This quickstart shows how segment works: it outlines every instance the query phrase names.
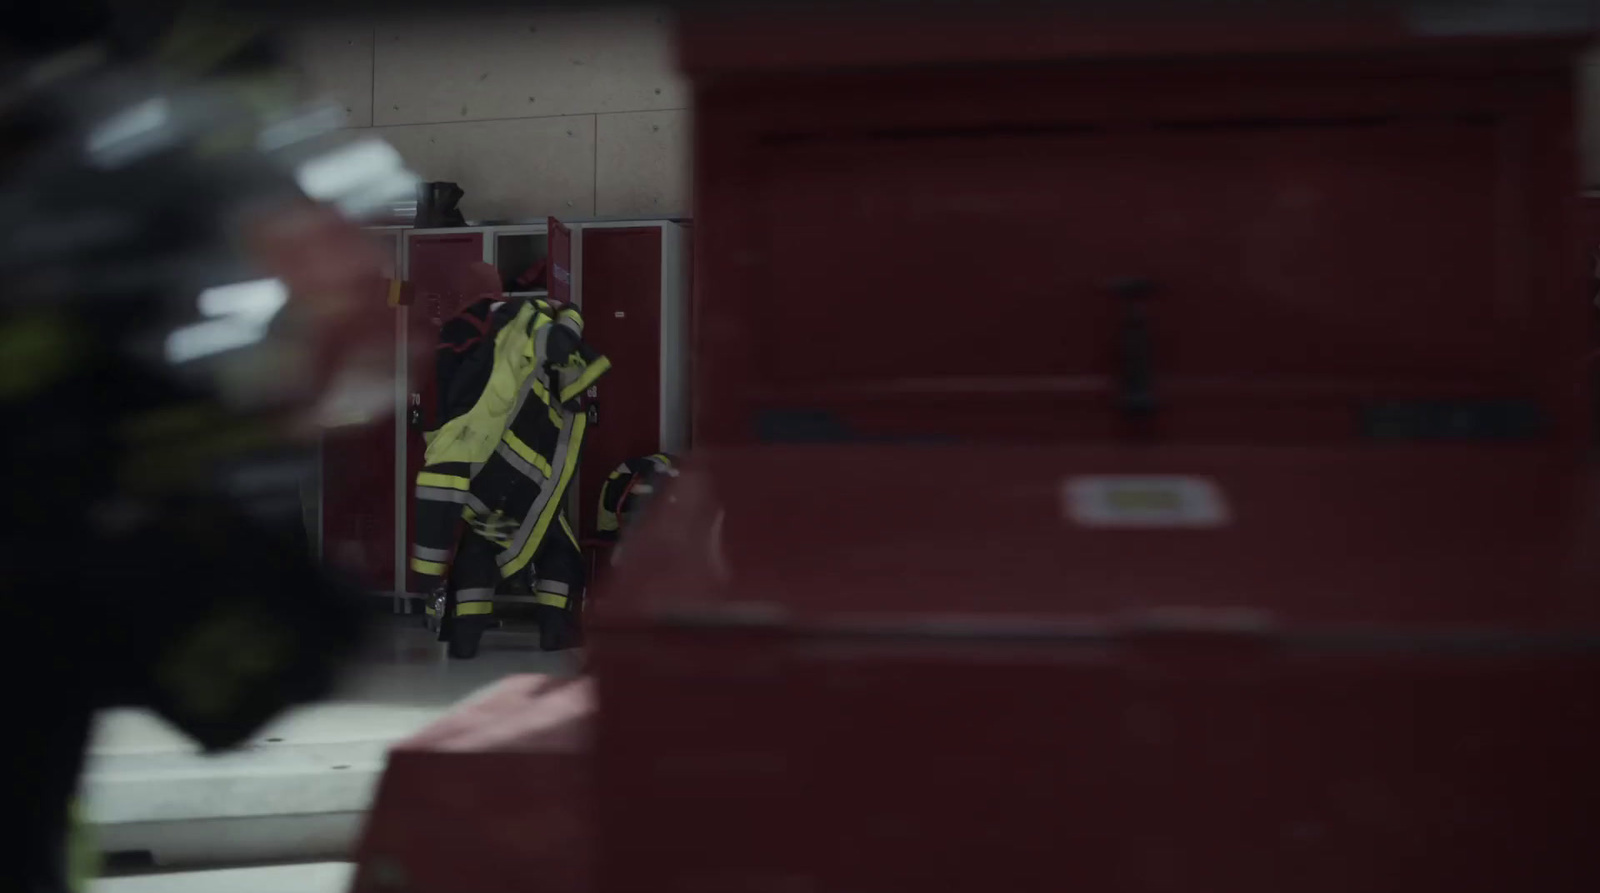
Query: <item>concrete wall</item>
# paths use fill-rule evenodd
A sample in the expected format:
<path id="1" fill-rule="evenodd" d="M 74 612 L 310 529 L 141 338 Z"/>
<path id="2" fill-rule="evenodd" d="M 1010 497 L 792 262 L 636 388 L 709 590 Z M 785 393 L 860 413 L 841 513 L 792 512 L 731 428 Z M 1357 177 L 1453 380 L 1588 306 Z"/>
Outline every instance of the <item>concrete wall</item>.
<path id="1" fill-rule="evenodd" d="M 413 17 L 393 22 L 325 22 L 296 35 L 295 56 L 311 90 L 341 102 L 352 128 L 374 130 L 395 145 L 424 179 L 456 181 L 466 192 L 461 208 L 473 220 L 533 219 L 542 217 L 673 216 L 689 214 L 687 89 L 673 67 L 670 18 L 659 12 L 645 9 L 588 13 L 537 11 L 521 14 L 479 14 L 434 20 Z"/>

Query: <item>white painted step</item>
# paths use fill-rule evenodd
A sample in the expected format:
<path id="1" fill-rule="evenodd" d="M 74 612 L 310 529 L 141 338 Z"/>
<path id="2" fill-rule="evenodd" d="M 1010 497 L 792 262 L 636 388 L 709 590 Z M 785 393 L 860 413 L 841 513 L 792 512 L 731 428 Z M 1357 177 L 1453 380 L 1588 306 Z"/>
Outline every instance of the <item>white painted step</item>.
<path id="1" fill-rule="evenodd" d="M 345 893 L 352 881 L 355 867 L 347 861 L 266 867 L 153 874 L 137 876 L 98 879 L 90 885 L 90 893 L 225 893 Z"/>
<path id="2" fill-rule="evenodd" d="M 273 723 L 246 748 L 208 756 L 155 716 L 137 710 L 109 711 L 97 724 L 82 788 L 83 803 L 99 849 L 109 852 L 147 850 L 163 865 L 219 863 L 268 859 L 342 857 L 350 852 L 374 795 L 390 747 L 437 717 L 444 708 L 332 703 L 298 708 Z"/>
<path id="3" fill-rule="evenodd" d="M 477 660 L 446 660 L 442 646 L 413 622 L 397 622 L 379 628 L 368 651 L 349 671 L 331 701 L 289 710 L 237 751 L 208 756 L 150 712 L 130 709 L 106 711 L 97 717 L 80 794 L 98 848 L 105 852 L 148 851 L 161 866 L 216 866 L 249 862 L 347 859 L 358 837 L 392 745 L 432 721 L 460 699 L 512 672 L 570 673 L 576 667 L 577 654 L 538 652 L 536 638 L 513 632 L 491 632 Z"/>

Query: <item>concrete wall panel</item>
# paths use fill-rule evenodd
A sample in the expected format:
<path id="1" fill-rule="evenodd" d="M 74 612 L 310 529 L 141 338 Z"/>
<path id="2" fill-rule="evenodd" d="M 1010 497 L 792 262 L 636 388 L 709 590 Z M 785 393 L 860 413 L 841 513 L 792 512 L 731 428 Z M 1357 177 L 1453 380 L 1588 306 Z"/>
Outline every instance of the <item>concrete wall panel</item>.
<path id="1" fill-rule="evenodd" d="M 597 216 L 654 216 L 687 214 L 690 207 L 690 180 L 689 161 L 690 113 L 686 110 L 671 110 L 597 115 L 596 212 Z"/>
<path id="2" fill-rule="evenodd" d="M 532 219 L 547 216 L 585 217 L 594 215 L 595 125 L 593 116 L 563 117 L 373 128 L 375 133 L 394 144 L 422 179 L 456 181 L 466 192 L 460 206 L 468 220 Z"/>
<path id="3" fill-rule="evenodd" d="M 500 14 L 448 19 L 427 19 L 381 24 L 377 30 L 375 65 L 375 124 L 386 125 L 676 108 L 686 104 L 686 91 L 671 57 L 670 26 L 664 14 L 646 10 L 573 13 L 532 10 L 523 14 Z"/>

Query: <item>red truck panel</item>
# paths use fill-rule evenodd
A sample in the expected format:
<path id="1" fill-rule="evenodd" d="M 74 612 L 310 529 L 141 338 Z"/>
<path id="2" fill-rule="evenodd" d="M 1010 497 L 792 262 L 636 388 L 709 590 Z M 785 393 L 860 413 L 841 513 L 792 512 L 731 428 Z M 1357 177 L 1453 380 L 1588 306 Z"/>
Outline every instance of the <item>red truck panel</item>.
<path id="1" fill-rule="evenodd" d="M 1600 770 L 1590 756 L 1600 724 L 1592 688 L 1600 682 L 1594 478 L 1558 468 L 1535 450 L 1116 449 L 817 446 L 698 452 L 631 541 L 628 558 L 598 598 L 595 661 L 605 708 L 597 721 L 603 888 L 699 890 L 766 890 L 798 877 L 820 889 L 1061 889 L 1070 881 L 1096 890 L 1497 890 L 1535 876 L 1541 889 L 1584 890 L 1600 880 L 1592 854 L 1600 836 L 1584 805 L 1600 794 Z M 1065 495 L 1071 481 L 1098 475 L 1199 475 L 1223 494 L 1227 521 L 1195 529 L 1097 528 L 1073 519 Z"/>
<path id="2" fill-rule="evenodd" d="M 1551 42 L 1437 41 L 1354 29 L 1187 37 L 1171 26 L 1050 30 L 1004 15 L 958 32 L 930 13 L 888 34 L 871 20 L 730 21 L 687 29 L 684 59 L 696 81 L 696 452 L 594 605 L 601 890 L 1250 890 L 1589 890 L 1600 880 L 1586 804 L 1600 794 L 1600 718 L 1590 693 L 1600 678 L 1600 562 L 1579 361 L 1586 335 L 1573 232 L 1570 47 Z M 1106 285 L 1125 276 L 1156 283 L 1148 308 L 1156 412 L 1138 428 L 1125 415 L 1127 317 Z M 1151 480 L 1202 482 L 1221 510 L 1168 518 Z M 1474 406 L 1438 424 L 1374 425 L 1374 406 Z M 1473 414 L 1491 403 L 1533 408 L 1541 421 L 1498 439 Z M 1099 517 L 1073 495 L 1126 485 L 1135 500 Z"/>
<path id="3" fill-rule="evenodd" d="M 1571 185 L 1567 74 L 1557 66 L 1507 77 L 1461 65 L 1452 77 L 1389 63 L 1202 64 L 1030 71 L 1022 89 L 1006 71 L 934 72 L 913 81 L 902 75 L 832 75 L 832 89 L 793 79 L 718 80 L 698 94 L 702 173 L 701 293 L 697 310 L 697 443 L 784 439 L 786 417 L 826 415 L 842 437 L 983 437 L 1095 439 L 1114 435 L 1119 305 L 1106 286 L 1117 278 L 1146 277 L 1158 287 L 1151 308 L 1159 435 L 1209 440 L 1321 440 L 1358 436 L 1354 406 L 1383 399 L 1516 399 L 1538 403 L 1566 436 L 1576 434 L 1570 360 L 1581 347 L 1570 324 L 1573 255 L 1563 216 Z"/>

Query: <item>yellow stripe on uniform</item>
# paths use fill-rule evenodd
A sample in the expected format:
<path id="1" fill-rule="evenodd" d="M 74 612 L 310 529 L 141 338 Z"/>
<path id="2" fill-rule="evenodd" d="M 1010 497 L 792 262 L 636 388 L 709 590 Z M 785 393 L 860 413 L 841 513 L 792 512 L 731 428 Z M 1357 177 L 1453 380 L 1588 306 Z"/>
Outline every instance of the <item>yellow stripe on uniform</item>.
<path id="1" fill-rule="evenodd" d="M 470 489 L 471 482 L 469 478 L 423 471 L 418 473 L 416 482 L 417 486 L 427 486 L 466 491 Z"/>
<path id="2" fill-rule="evenodd" d="M 553 481 L 548 485 L 553 488 L 552 493 L 563 495 L 561 499 L 551 498 L 541 513 L 532 532 L 517 555 L 501 567 L 502 577 L 510 578 L 529 564 L 548 530 L 550 523 L 562 511 L 566 487 L 571 483 L 581 449 L 582 439 L 586 429 L 587 417 L 583 413 L 573 416 L 573 428 L 569 435 L 568 447 L 559 479 Z"/>
<path id="3" fill-rule="evenodd" d="M 538 377 L 540 373 L 536 371 L 530 374 L 529 382 L 530 388 L 536 397 L 544 404 L 549 405 L 551 401 L 549 393 L 547 389 Z"/>
<path id="4" fill-rule="evenodd" d="M 455 616 L 485 615 L 493 613 L 493 603 L 486 601 L 461 602 L 455 606 Z"/>
<path id="5" fill-rule="evenodd" d="M 611 368 L 611 363 L 607 357 L 601 356 L 587 366 L 582 374 L 570 384 L 563 388 L 560 395 L 561 402 L 565 403 L 581 394 L 600 377 Z"/>
<path id="6" fill-rule="evenodd" d="M 571 527 L 565 514 L 561 514 L 558 519 L 561 528 L 573 546 L 581 549 L 578 539 Z"/>
<path id="7" fill-rule="evenodd" d="M 449 568 L 443 563 L 416 558 L 410 559 L 410 566 L 412 570 L 422 574 L 433 576 L 443 576 Z"/>
<path id="8" fill-rule="evenodd" d="M 504 434 L 503 440 L 517 455 L 544 475 L 547 480 L 552 476 L 552 469 L 548 461 L 531 448 L 508 428 Z"/>
<path id="9" fill-rule="evenodd" d="M 534 599 L 537 604 L 550 606 L 560 609 L 565 609 L 569 603 L 569 596 L 545 592 L 535 592 Z"/>

